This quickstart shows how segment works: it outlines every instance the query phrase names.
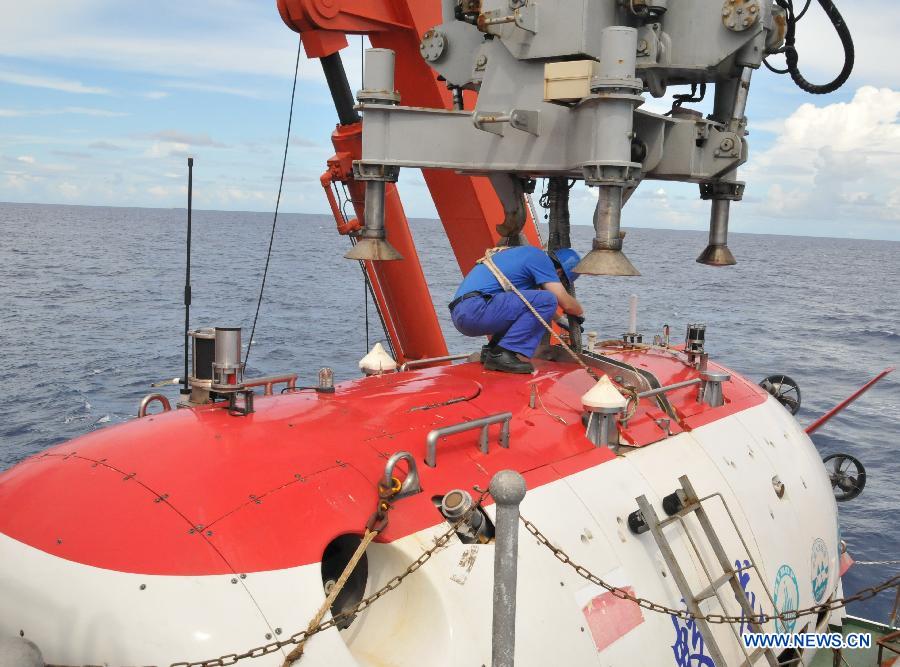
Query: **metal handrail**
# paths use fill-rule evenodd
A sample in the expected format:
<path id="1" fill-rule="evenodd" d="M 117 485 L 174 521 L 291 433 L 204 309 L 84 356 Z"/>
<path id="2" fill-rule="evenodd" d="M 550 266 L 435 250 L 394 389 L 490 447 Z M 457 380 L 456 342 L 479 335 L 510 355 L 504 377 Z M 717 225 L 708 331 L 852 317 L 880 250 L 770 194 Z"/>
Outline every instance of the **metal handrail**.
<path id="1" fill-rule="evenodd" d="M 701 378 L 697 378 L 681 382 L 638 393 L 637 396 L 641 399 L 655 396 L 679 389 L 700 384 L 703 382 Z"/>
<path id="2" fill-rule="evenodd" d="M 159 402 L 163 408 L 163 412 L 167 412 L 171 410 L 171 405 L 167 397 L 162 394 L 154 393 L 146 396 L 140 401 L 138 413 L 138 419 L 147 416 L 148 407 L 154 402 Z"/>
<path id="3" fill-rule="evenodd" d="M 440 357 L 426 358 L 406 361 L 399 367 L 399 371 L 402 372 L 407 370 L 412 367 L 427 365 L 434 363 L 449 362 L 467 359 L 472 353 L 466 353 L 464 354 L 449 355 Z"/>
<path id="4" fill-rule="evenodd" d="M 501 447 L 509 449 L 509 432 L 512 415 L 510 411 L 463 422 L 457 424 L 436 429 L 429 432 L 426 440 L 427 450 L 425 462 L 429 467 L 436 467 L 436 452 L 439 438 L 481 428 L 479 439 L 479 447 L 482 453 L 489 454 L 488 429 L 490 425 L 502 423 L 499 443 Z"/>
<path id="5" fill-rule="evenodd" d="M 270 376 L 248 379 L 243 382 L 245 388 L 264 387 L 264 395 L 269 396 L 273 395 L 273 387 L 277 384 L 286 384 L 288 389 L 292 389 L 296 388 L 297 374 L 289 374 L 291 375 Z"/>

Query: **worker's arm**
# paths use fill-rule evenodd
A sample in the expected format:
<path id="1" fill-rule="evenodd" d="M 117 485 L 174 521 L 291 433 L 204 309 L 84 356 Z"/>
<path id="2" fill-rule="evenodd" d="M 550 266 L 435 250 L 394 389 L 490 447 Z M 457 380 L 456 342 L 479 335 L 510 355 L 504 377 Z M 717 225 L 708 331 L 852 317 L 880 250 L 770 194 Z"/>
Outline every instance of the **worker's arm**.
<path id="1" fill-rule="evenodd" d="M 583 315 L 584 309 L 578 300 L 569 294 L 561 282 L 549 282 L 543 284 L 542 287 L 556 296 L 558 301 L 558 305 L 562 308 L 565 313 L 579 316 Z"/>

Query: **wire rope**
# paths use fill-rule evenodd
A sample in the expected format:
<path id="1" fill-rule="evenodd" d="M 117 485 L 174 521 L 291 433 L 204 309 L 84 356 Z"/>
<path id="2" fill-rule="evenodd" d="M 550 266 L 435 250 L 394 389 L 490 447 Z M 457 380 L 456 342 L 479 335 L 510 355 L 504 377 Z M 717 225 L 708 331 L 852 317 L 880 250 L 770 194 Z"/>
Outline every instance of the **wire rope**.
<path id="1" fill-rule="evenodd" d="M 298 43 L 292 89 L 287 132 L 285 142 L 281 172 L 272 225 L 266 258 L 256 309 L 244 359 L 244 366 L 246 367 L 251 351 L 264 294 L 268 270 L 270 264 L 282 193 L 291 131 L 297 81 L 302 44 L 302 40 L 298 39 Z"/>

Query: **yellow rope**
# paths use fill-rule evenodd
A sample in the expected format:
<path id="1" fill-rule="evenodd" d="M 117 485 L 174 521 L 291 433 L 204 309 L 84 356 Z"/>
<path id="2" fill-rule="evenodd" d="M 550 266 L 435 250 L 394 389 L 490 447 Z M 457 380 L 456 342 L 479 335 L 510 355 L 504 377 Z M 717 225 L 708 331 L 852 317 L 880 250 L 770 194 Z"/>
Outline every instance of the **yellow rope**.
<path id="1" fill-rule="evenodd" d="M 367 529 L 358 547 L 329 593 L 321 606 L 307 627 L 307 632 L 311 633 L 321 622 L 325 615 L 330 609 L 335 600 L 340 593 L 370 544 L 378 534 L 378 531 L 371 531 Z M 289 667 L 295 661 L 302 657 L 307 639 L 303 639 L 288 655 L 283 662 L 282 667 Z"/>

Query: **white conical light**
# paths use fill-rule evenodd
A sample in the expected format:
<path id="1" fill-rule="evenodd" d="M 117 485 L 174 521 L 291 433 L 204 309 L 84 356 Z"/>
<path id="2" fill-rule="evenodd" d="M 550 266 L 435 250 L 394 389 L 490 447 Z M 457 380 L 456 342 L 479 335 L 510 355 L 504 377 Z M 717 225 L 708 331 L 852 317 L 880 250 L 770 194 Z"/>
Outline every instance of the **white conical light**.
<path id="1" fill-rule="evenodd" d="M 375 344 L 371 351 L 359 361 L 359 368 L 368 375 L 373 375 L 397 370 L 397 363 L 384 348 L 380 342 Z"/>
<path id="2" fill-rule="evenodd" d="M 619 391 L 608 377 L 604 375 L 600 379 L 589 391 L 582 396 L 582 403 L 585 409 L 589 410 L 624 410 L 628 401 Z"/>

